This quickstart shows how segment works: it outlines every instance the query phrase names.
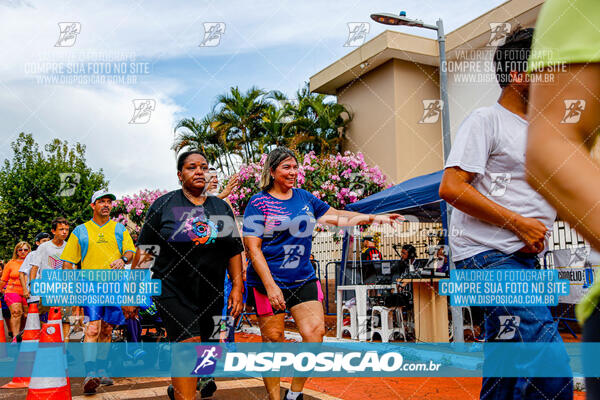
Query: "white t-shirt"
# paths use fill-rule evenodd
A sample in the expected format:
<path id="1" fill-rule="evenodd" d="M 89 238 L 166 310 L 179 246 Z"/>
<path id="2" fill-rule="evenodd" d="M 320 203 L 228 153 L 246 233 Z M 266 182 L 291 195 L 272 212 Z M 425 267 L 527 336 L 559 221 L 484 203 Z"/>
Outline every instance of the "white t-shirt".
<path id="1" fill-rule="evenodd" d="M 60 257 L 65 247 L 67 242 L 64 240 L 61 246 L 56 246 L 52 240 L 40 245 L 37 250 L 38 255 L 37 258 L 37 264 L 33 264 L 39 267 L 36 278 L 41 278 L 41 271 L 49 269 L 62 269 L 63 262 Z"/>
<path id="2" fill-rule="evenodd" d="M 21 265 L 19 269 L 19 272 L 21 272 L 25 273 L 28 277 L 33 264 L 34 265 L 38 265 L 37 256 L 37 249 L 28 254 Z"/>
<path id="3" fill-rule="evenodd" d="M 527 183 L 525 171 L 525 158 L 528 122 L 497 103 L 492 106 L 476 109 L 463 122 L 459 128 L 446 164 L 446 168 L 456 166 L 465 171 L 477 174 L 471 185 L 482 194 L 497 203 L 525 217 L 536 218 L 551 230 L 557 212 Z M 453 260 L 458 261 L 488 250 L 497 250 L 509 254 L 519 250 L 526 245 L 511 231 L 482 221 L 462 212 L 455 208 L 451 216 L 450 239 Z"/>

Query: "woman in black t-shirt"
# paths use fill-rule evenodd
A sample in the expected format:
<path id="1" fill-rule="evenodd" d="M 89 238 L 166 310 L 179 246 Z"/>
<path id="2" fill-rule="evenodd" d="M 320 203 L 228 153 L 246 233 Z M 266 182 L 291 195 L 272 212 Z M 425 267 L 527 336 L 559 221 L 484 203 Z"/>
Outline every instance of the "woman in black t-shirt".
<path id="1" fill-rule="evenodd" d="M 152 248 L 157 255 L 152 267 L 153 277 L 162 280 L 162 293 L 154 300 L 171 342 L 206 342 L 214 338 L 223 307 L 224 280 L 226 268 L 234 283 L 228 302 L 229 314 L 235 317 L 242 311 L 242 262 L 241 255 L 243 248 L 231 208 L 222 200 L 215 196 L 207 196 L 205 176 L 209 166 L 205 157 L 199 150 L 182 153 L 177 160 L 178 176 L 183 188 L 170 192 L 157 199 L 148 210 L 138 241 L 138 252 L 131 268 L 135 268 L 145 249 Z M 195 399 L 197 377 L 172 377 L 175 399 Z"/>

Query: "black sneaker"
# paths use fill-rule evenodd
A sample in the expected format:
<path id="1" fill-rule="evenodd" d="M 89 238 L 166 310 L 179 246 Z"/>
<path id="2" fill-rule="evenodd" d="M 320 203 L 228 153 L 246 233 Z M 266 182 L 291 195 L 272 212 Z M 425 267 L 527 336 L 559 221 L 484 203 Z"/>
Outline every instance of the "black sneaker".
<path id="1" fill-rule="evenodd" d="M 83 391 L 84 395 L 94 394 L 96 393 L 96 389 L 100 386 L 100 379 L 97 377 L 93 376 L 90 376 L 86 377 L 83 383 Z"/>
<path id="2" fill-rule="evenodd" d="M 217 386 L 214 380 L 215 379 L 211 379 L 202 386 L 199 387 L 201 387 L 200 391 L 201 395 L 201 398 L 209 398 L 213 396 L 217 389 Z M 198 380 L 198 385 L 200 385 L 202 381 Z"/>
<path id="3" fill-rule="evenodd" d="M 303 393 L 300 393 L 296 399 L 297 400 L 303 400 Z M 288 394 L 290 390 L 288 389 L 287 389 L 284 396 L 284 400 L 288 399 L 287 398 L 287 394 Z"/>
<path id="4" fill-rule="evenodd" d="M 167 391 L 168 396 L 170 400 L 175 400 L 174 389 L 173 385 L 169 385 Z"/>

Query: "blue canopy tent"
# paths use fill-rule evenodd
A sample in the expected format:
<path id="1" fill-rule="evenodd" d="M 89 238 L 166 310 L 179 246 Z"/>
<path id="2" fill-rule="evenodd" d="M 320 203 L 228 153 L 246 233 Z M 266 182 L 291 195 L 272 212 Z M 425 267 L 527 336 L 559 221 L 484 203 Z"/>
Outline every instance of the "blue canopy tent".
<path id="1" fill-rule="evenodd" d="M 347 206 L 347 210 L 364 213 L 375 214 L 397 212 L 407 216 L 411 216 L 411 220 L 422 222 L 441 222 L 445 233 L 447 231 L 446 204 L 438 195 L 443 170 L 433 173 L 413 178 L 370 196 Z M 346 231 L 343 244 L 341 264 L 337 282 L 343 284 L 344 271 L 346 264 L 346 257 L 349 240 L 349 234 L 347 229 Z M 447 234 L 445 240 L 447 245 Z"/>

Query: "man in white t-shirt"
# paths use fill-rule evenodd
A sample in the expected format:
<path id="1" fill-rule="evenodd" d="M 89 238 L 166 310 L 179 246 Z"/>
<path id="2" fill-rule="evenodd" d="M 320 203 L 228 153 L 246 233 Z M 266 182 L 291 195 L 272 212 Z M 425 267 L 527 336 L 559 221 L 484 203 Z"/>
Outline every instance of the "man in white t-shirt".
<path id="1" fill-rule="evenodd" d="M 32 265 L 30 276 L 30 280 L 41 278 L 41 272 L 45 270 L 62 270 L 62 266 L 63 262 L 60 257 L 66 245 L 66 240 L 69 234 L 70 228 L 68 221 L 64 218 L 60 217 L 53 220 L 51 232 L 54 238 L 38 247 L 36 259 L 37 263 Z"/>
<path id="2" fill-rule="evenodd" d="M 496 50 L 494 57 L 497 78 L 502 91 L 499 101 L 492 106 L 476 109 L 463 122 L 459 128 L 446 164 L 439 195 L 455 208 L 452 214 L 450 232 L 457 232 L 449 238 L 452 256 L 457 268 L 484 269 L 536 269 L 539 265 L 538 254 L 544 250 L 545 242 L 556 216 L 555 210 L 526 182 L 525 159 L 528 123 L 526 118 L 529 83 L 526 73 L 527 61 L 534 29 L 522 29 L 508 36 L 505 43 Z M 547 306 L 530 307 L 514 303 L 500 306 L 483 307 L 485 314 L 485 338 L 487 342 L 563 342 Z M 573 392 L 569 369 L 562 378 L 509 378 L 483 377 L 480 399 L 544 398 L 551 399 L 572 399 Z M 555 364 L 568 366 L 568 358 L 561 343 L 554 357 Z M 497 359 L 503 355 L 486 351 L 484 368 L 503 363 Z"/>
<path id="3" fill-rule="evenodd" d="M 37 234 L 34 240 L 36 247 L 36 249 L 28 254 L 19 269 L 19 276 L 21 284 L 24 289 L 24 293 L 29 290 L 29 274 L 33 264 L 37 265 L 37 250 L 41 244 L 46 242 L 50 240 L 50 234 L 45 232 L 41 232 Z M 31 298 L 29 300 L 31 303 Z"/>

